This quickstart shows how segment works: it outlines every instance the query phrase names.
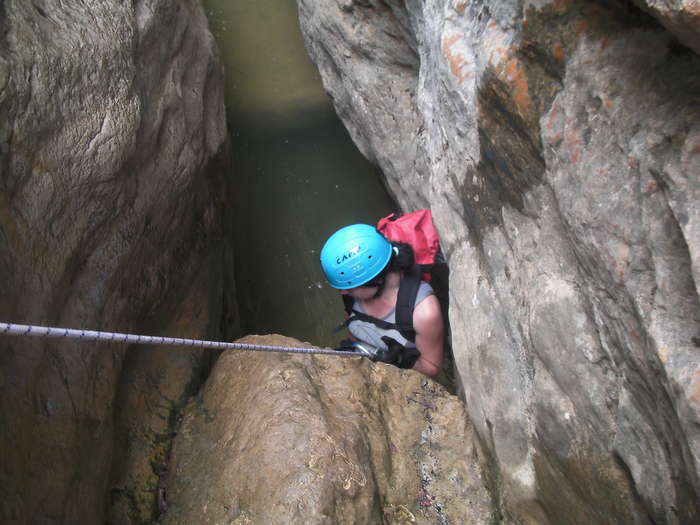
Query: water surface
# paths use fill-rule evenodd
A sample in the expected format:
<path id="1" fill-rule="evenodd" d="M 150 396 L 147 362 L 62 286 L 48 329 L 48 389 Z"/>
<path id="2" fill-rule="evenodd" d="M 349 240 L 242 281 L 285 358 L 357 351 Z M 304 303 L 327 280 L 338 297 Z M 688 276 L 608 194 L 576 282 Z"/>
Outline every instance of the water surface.
<path id="1" fill-rule="evenodd" d="M 356 222 L 372 223 L 396 209 L 376 171 L 357 150 L 335 114 L 330 101 L 323 90 L 318 72 L 308 58 L 299 29 L 296 7 L 294 0 L 205 0 L 204 4 L 225 65 L 227 118 L 233 148 L 233 166 L 230 174 L 231 192 L 228 198 L 230 230 L 235 240 L 235 278 L 243 333 L 280 333 L 318 344 L 330 345 L 341 338 L 331 330 L 344 319 L 338 292 L 328 287 L 319 266 L 319 251 L 325 239 L 339 227 Z"/>

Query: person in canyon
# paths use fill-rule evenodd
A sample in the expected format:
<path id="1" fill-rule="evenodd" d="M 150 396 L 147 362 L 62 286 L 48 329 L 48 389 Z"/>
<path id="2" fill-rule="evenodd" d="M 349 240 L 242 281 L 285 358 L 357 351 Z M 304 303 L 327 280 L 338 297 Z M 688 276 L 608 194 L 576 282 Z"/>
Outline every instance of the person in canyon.
<path id="1" fill-rule="evenodd" d="M 348 329 L 352 340 L 369 344 L 377 349 L 373 360 L 382 362 L 406 369 L 414 369 L 432 378 L 438 374 L 443 361 L 444 327 L 440 305 L 430 284 L 420 279 L 420 272 L 414 262 L 413 250 L 409 244 L 389 241 L 372 226 L 364 224 L 353 224 L 340 229 L 328 238 L 321 251 L 321 265 L 329 284 L 341 292 L 348 317 L 344 324 Z"/>

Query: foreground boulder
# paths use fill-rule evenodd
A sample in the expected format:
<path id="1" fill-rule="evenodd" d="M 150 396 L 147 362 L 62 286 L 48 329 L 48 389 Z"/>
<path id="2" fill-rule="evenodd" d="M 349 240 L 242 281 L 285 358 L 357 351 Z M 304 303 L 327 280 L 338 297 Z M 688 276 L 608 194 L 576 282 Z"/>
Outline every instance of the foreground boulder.
<path id="1" fill-rule="evenodd" d="M 216 524 L 378 524 L 433 523 L 492 524 L 492 509 L 477 460 L 477 446 L 462 403 L 436 383 L 413 371 L 405 371 L 359 358 L 228 351 L 220 357 L 201 394 L 190 402 L 175 437 L 165 489 L 167 511 L 160 521 L 163 525 Z M 279 336 L 250 336 L 241 342 L 271 345 L 304 346 L 296 340 Z"/>
<path id="2" fill-rule="evenodd" d="M 455 357 L 464 388 L 470 420 L 486 445 L 505 517 L 536 523 L 689 523 L 698 521 L 700 494 L 700 183 L 700 61 L 697 55 L 697 3 L 644 1 L 631 2 L 545 1 L 468 2 L 455 0 L 298 0 L 307 46 L 340 115 L 359 148 L 382 169 L 388 185 L 404 209 L 432 207 L 450 266 L 450 317 Z"/>

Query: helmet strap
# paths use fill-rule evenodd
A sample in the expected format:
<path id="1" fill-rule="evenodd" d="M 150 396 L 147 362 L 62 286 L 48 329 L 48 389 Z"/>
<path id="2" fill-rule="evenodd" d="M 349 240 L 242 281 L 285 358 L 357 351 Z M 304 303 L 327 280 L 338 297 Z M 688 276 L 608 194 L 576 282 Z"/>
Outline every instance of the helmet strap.
<path id="1" fill-rule="evenodd" d="M 375 299 L 379 297 L 382 293 L 385 287 L 386 283 L 386 277 L 389 272 L 390 262 L 388 262 L 382 271 L 376 276 L 367 283 L 362 286 L 377 286 L 377 290 L 372 298 Z M 395 245 L 392 248 L 392 260 L 398 253 L 398 249 Z"/>
<path id="2" fill-rule="evenodd" d="M 373 300 L 379 297 L 382 293 L 385 287 L 386 282 L 386 278 L 382 277 L 378 283 L 378 287 L 376 292 L 373 296 Z"/>

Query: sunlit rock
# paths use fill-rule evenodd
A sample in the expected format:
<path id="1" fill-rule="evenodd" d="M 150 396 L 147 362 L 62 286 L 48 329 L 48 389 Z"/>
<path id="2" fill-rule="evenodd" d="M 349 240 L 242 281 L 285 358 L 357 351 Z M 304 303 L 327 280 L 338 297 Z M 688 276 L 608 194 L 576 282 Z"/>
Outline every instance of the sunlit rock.
<path id="1" fill-rule="evenodd" d="M 700 99 L 700 62 L 697 55 L 679 43 L 653 17 L 625 2 L 519 2 L 298 0 L 307 47 L 341 116 L 360 149 L 379 166 L 404 209 L 431 206 L 450 266 L 450 317 L 453 346 L 472 422 L 491 453 L 491 466 L 506 516 L 535 523 L 688 523 L 697 520 L 700 497 L 700 310 L 698 300 L 700 233 Z"/>
<path id="2" fill-rule="evenodd" d="M 441 523 L 492 524 L 493 511 L 476 457 L 477 444 L 460 400 L 421 374 L 358 358 L 233 351 L 222 354 L 201 394 L 192 400 L 185 412 L 174 441 L 165 491 L 166 509 L 160 523 L 168 525 L 235 523 L 239 524 L 427 524 Z M 250 336 L 241 342 L 269 345 L 306 346 L 293 339 L 280 336 Z"/>

